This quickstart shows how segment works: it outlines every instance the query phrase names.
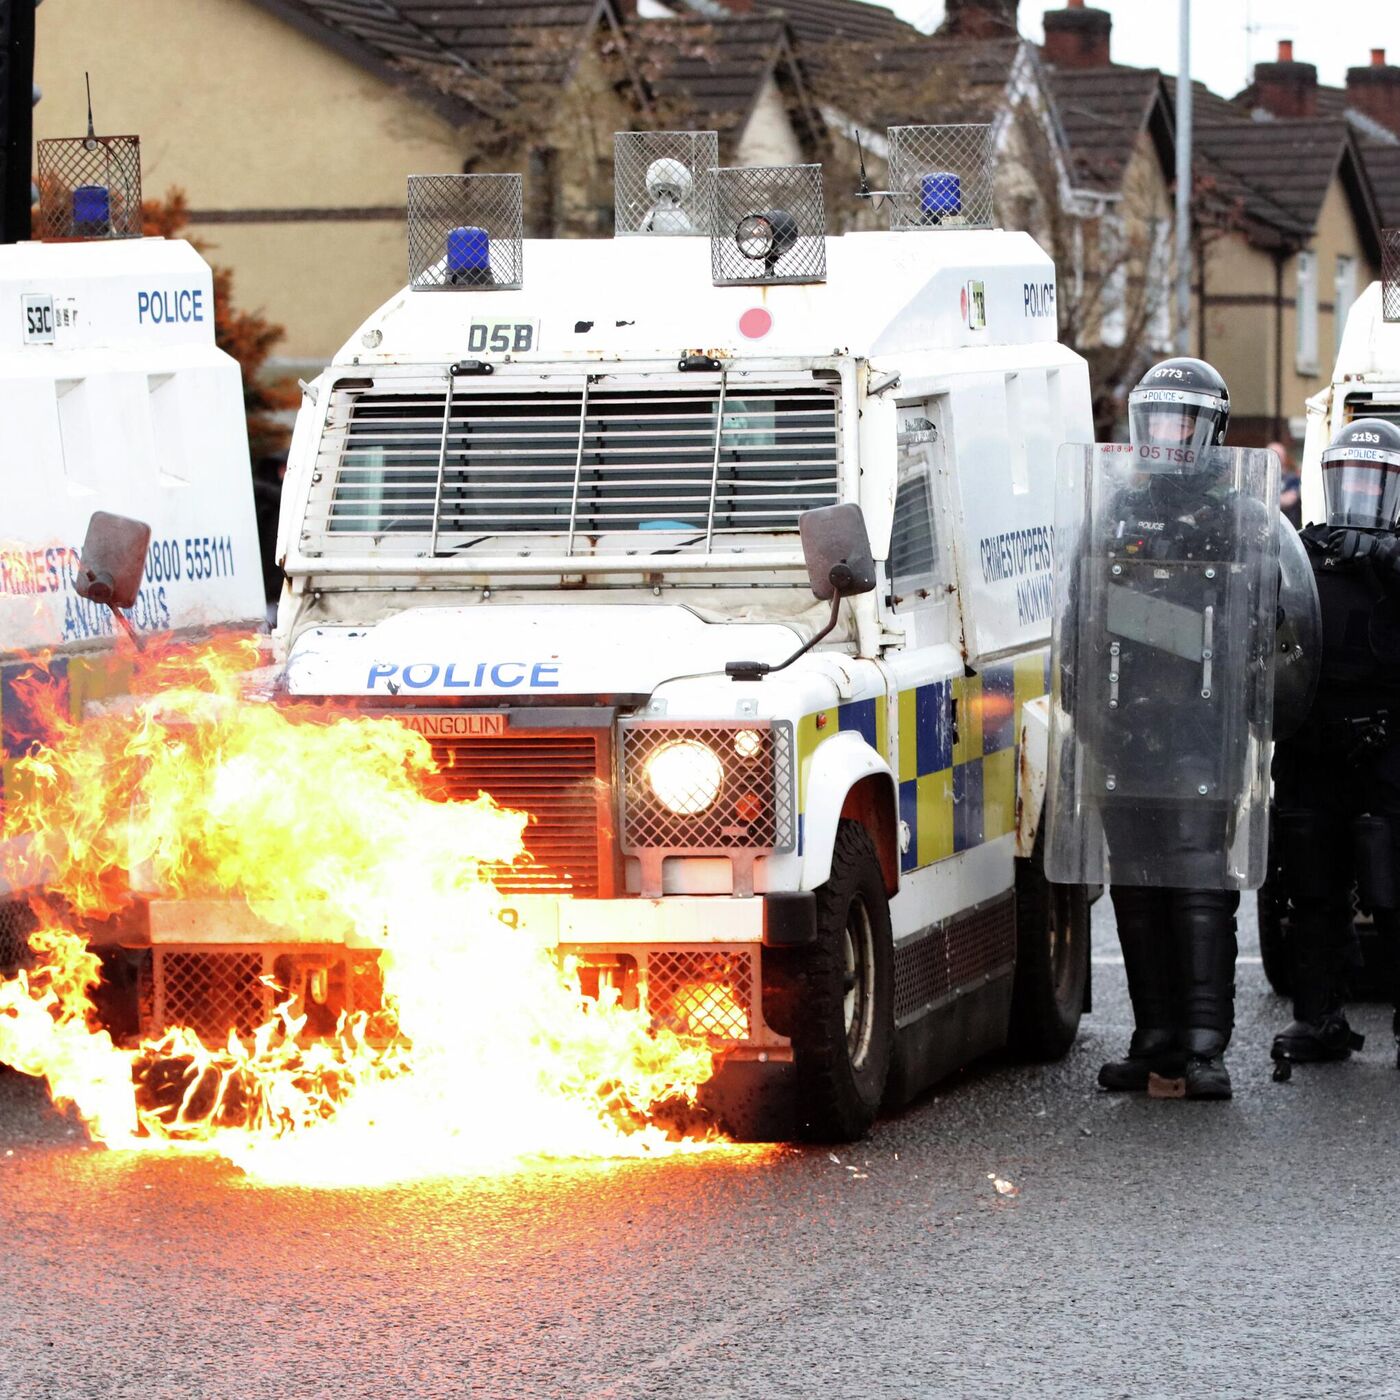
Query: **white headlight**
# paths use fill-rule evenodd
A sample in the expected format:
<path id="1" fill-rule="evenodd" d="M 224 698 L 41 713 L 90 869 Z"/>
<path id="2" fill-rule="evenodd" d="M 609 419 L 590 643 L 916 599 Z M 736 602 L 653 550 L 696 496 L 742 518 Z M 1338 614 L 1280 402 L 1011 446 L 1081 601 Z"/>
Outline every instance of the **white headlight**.
<path id="1" fill-rule="evenodd" d="M 709 746 L 696 740 L 686 739 L 661 744 L 646 760 L 645 769 L 653 794 L 662 805 L 677 815 L 688 816 L 702 813 L 715 802 L 723 783 L 723 769 L 719 758 Z"/>

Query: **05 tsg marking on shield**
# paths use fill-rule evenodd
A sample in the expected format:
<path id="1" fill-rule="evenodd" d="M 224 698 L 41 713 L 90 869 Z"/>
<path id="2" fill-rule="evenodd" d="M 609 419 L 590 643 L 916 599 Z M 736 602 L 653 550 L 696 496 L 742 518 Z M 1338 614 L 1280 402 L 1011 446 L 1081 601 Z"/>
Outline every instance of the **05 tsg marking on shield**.
<path id="1" fill-rule="evenodd" d="M 468 329 L 467 348 L 470 353 L 525 354 L 537 349 L 539 344 L 539 320 L 473 321 Z"/>

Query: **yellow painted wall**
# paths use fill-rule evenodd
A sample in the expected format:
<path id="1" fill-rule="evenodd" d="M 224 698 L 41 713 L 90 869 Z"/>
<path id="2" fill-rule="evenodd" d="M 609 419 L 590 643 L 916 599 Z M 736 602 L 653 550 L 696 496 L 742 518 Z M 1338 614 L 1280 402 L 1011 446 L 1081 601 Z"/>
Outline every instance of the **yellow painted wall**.
<path id="1" fill-rule="evenodd" d="M 1275 259 L 1269 252 L 1250 246 L 1240 234 L 1212 241 L 1206 256 L 1207 298 L 1228 294 L 1259 298 L 1255 304 L 1240 306 L 1209 305 L 1206 314 L 1206 353 L 1230 384 L 1233 414 L 1239 417 L 1272 417 L 1275 411 L 1276 335 L 1273 301 L 1276 293 Z M 1379 272 L 1368 260 L 1341 179 L 1335 178 L 1326 195 L 1311 248 L 1317 255 L 1319 313 L 1316 366 L 1314 372 L 1300 372 L 1297 361 L 1297 256 L 1287 258 L 1282 269 L 1283 320 L 1282 331 L 1282 416 L 1286 419 L 1303 417 L 1306 399 L 1330 379 L 1339 329 L 1332 305 L 1337 255 L 1356 258 L 1356 285 L 1359 293 Z"/>

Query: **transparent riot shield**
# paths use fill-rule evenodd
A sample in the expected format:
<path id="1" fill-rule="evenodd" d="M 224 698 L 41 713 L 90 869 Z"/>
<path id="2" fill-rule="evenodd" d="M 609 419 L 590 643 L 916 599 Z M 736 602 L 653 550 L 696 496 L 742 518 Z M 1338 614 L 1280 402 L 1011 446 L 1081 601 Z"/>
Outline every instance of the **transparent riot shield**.
<path id="1" fill-rule="evenodd" d="M 1273 455 L 1257 450 L 1065 445 L 1058 462 L 1051 738 L 1046 869 L 1051 881 L 1226 889 L 1257 888 L 1265 876 L 1279 541 L 1278 470 Z"/>

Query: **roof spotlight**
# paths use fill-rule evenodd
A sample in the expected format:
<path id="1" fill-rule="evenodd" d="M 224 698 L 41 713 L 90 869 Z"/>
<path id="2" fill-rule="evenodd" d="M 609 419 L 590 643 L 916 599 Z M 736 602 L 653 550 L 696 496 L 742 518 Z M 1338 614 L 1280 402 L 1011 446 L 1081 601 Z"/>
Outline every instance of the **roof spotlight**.
<path id="1" fill-rule="evenodd" d="M 668 157 L 654 160 L 648 167 L 645 179 L 646 188 L 654 204 L 641 224 L 644 232 L 674 234 L 689 234 L 695 232 L 693 223 L 682 207 L 693 190 L 693 177 L 686 164 L 674 158 Z"/>
<path id="2" fill-rule="evenodd" d="M 774 209 L 759 213 L 750 213 L 740 220 L 735 231 L 735 243 L 743 256 L 754 261 L 763 261 L 770 274 L 778 261 L 795 246 L 798 238 L 797 220 L 785 210 Z"/>

